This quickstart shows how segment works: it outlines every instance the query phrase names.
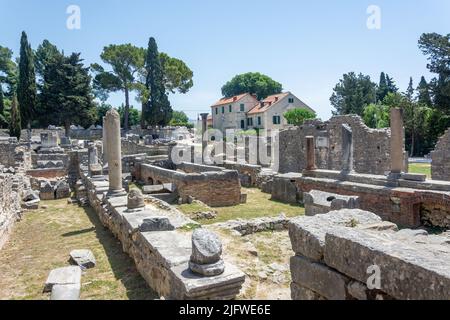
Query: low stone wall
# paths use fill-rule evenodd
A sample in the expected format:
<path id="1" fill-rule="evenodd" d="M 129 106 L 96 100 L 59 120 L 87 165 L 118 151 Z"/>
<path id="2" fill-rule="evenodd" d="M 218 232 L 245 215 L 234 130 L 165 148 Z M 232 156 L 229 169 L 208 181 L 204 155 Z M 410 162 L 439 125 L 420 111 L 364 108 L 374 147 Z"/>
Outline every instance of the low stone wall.
<path id="1" fill-rule="evenodd" d="M 214 226 L 231 230 L 238 232 L 242 236 L 244 236 L 259 232 L 268 231 L 279 231 L 283 230 L 288 229 L 289 219 L 284 216 L 283 214 L 278 217 L 266 217 L 258 218 L 247 220 L 240 220 L 242 219 L 226 221 L 228 222 L 214 224 Z"/>
<path id="2" fill-rule="evenodd" d="M 68 155 L 64 153 L 56 154 L 52 154 L 48 153 L 50 154 L 32 154 L 31 157 L 31 163 L 34 168 L 37 168 L 39 163 L 37 162 L 44 162 L 49 161 L 58 162 L 62 162 L 62 166 L 67 169 L 69 162 L 69 157 Z"/>
<path id="3" fill-rule="evenodd" d="M 258 177 L 261 173 L 262 167 L 258 165 L 242 164 L 234 162 L 227 161 L 223 164 L 226 169 L 238 171 L 240 177 L 241 185 L 248 187 L 258 187 Z"/>
<path id="4" fill-rule="evenodd" d="M 26 174 L 30 176 L 31 177 L 38 178 L 53 179 L 66 176 L 68 174 L 68 170 L 64 168 L 51 168 L 47 169 L 31 169 L 26 171 Z"/>
<path id="5" fill-rule="evenodd" d="M 450 248 L 448 236 L 429 235 L 423 230 L 398 230 L 395 224 L 384 222 L 375 214 L 357 209 L 345 209 L 311 217 L 301 217 L 292 219 L 288 229 L 294 253 L 290 263 L 292 280 L 291 287 L 291 295 L 293 300 L 373 300 L 407 299 L 418 300 L 439 299 L 446 300 L 450 299 Z"/>
<path id="6" fill-rule="evenodd" d="M 176 165 L 176 170 L 181 170 L 187 173 L 194 173 L 213 172 L 218 172 L 223 170 L 223 168 L 215 166 L 213 166 L 198 164 L 187 162 L 183 162 L 181 163 Z"/>
<path id="7" fill-rule="evenodd" d="M 0 165 L 0 250 L 7 240 L 14 224 L 21 216 L 21 200 L 24 184 L 22 176 L 5 173 L 3 173 L 3 169 Z"/>
<path id="8" fill-rule="evenodd" d="M 431 156 L 432 160 L 431 166 L 432 180 L 443 180 L 450 181 L 450 129 L 447 129 L 443 136 L 440 137 L 436 145 L 434 150 L 431 152 Z"/>
<path id="9" fill-rule="evenodd" d="M 372 175 L 350 174 L 344 180 L 340 179 L 340 171 L 317 170 L 309 172 L 307 176 L 299 174 L 287 174 L 274 176 L 274 186 L 272 192 L 272 199 L 290 203 L 294 201 L 303 202 L 303 193 L 317 190 L 347 196 L 354 196 L 359 197 L 359 205 L 361 209 L 376 213 L 383 219 L 393 222 L 403 227 L 417 227 L 424 225 L 442 228 L 450 228 L 447 216 L 450 216 L 450 183 L 441 181 L 436 183 L 430 180 L 422 182 L 399 179 L 393 187 L 385 176 Z"/>
<path id="10" fill-rule="evenodd" d="M 122 138 L 121 141 L 121 145 L 122 155 L 145 154 L 149 156 L 163 155 L 167 155 L 168 153 L 168 147 L 166 146 L 154 146 L 144 145 L 138 144 L 129 140 Z"/>
<path id="11" fill-rule="evenodd" d="M 124 251 L 129 254 L 135 263 L 138 270 L 147 283 L 162 297 L 169 299 L 232 299 L 238 294 L 245 279 L 244 274 L 233 265 L 225 262 L 225 270 L 222 274 L 210 277 L 200 276 L 191 272 L 188 265 L 192 251 L 192 246 L 190 233 L 182 230 L 185 225 L 193 226 L 194 222 L 166 203 L 155 199 L 141 211 L 128 212 L 126 196 L 113 197 L 105 201 L 101 200 L 108 189 L 108 183 L 105 178 L 99 177 L 92 179 L 86 176 L 85 172 L 80 172 L 85 186 L 84 194 L 88 195 L 89 202 L 96 212 L 104 225 L 121 241 Z M 152 229 L 152 222 L 164 217 L 168 219 L 171 227 L 165 230 Z"/>
<path id="12" fill-rule="evenodd" d="M 167 169 L 147 164 L 138 164 L 134 174 L 134 179 L 139 180 L 147 184 L 173 183 L 176 187 L 178 193 L 183 202 L 187 202 L 189 197 L 192 197 L 203 202 L 208 205 L 213 207 L 218 206 L 231 206 L 241 203 L 241 187 L 237 171 L 227 170 L 216 172 L 188 173 Z"/>

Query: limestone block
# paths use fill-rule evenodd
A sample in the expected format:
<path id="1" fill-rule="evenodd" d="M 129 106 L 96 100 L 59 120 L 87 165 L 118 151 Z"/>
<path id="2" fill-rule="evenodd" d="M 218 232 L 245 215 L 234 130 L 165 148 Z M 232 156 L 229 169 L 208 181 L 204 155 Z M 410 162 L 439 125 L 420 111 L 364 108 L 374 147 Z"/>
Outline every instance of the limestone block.
<path id="1" fill-rule="evenodd" d="M 290 220 L 289 227 L 289 234 L 291 241 L 293 251 L 297 254 L 305 256 L 314 260 L 322 261 L 325 243 L 325 236 L 327 231 L 336 227 L 337 226 L 353 225 L 358 226 L 381 222 L 381 218 L 373 213 L 357 209 L 344 209 L 337 211 L 332 211 L 326 214 L 323 214 L 310 217 L 299 217 Z"/>
<path id="2" fill-rule="evenodd" d="M 420 300 L 435 299 L 450 299 L 450 251 L 447 245 L 432 245 L 415 243 L 411 241 L 400 240 L 388 234 L 376 234 L 361 230 L 349 228 L 336 227 L 335 230 L 328 230 L 325 239 L 325 262 L 331 267 L 361 282 L 365 283 L 369 277 L 368 268 L 373 265 L 378 266 L 380 273 L 380 283 L 382 291 L 397 299 L 416 299 Z"/>
<path id="3" fill-rule="evenodd" d="M 78 266 L 67 266 L 69 267 L 64 267 L 51 270 L 51 271 L 45 283 L 44 292 L 48 292 L 51 291 L 53 286 L 56 285 L 79 284 L 81 280 L 81 268 Z"/>
<path id="4" fill-rule="evenodd" d="M 79 300 L 80 294 L 81 286 L 80 282 L 75 284 L 55 284 L 52 288 L 51 293 L 50 300 Z"/>
<path id="5" fill-rule="evenodd" d="M 291 290 L 291 296 L 292 300 L 326 300 L 325 298 L 313 291 L 296 283 L 292 282 L 290 286 Z"/>
<path id="6" fill-rule="evenodd" d="M 83 269 L 93 268 L 96 264 L 96 260 L 91 250 L 84 249 L 80 249 L 78 250 L 73 250 L 70 252 L 70 256 L 71 260 Z"/>
<path id="7" fill-rule="evenodd" d="M 290 261 L 292 281 L 317 293 L 330 300 L 344 300 L 348 298 L 346 287 L 350 280 L 348 277 L 330 268 L 323 264 L 312 261 L 304 257 L 298 256 L 293 256 Z"/>

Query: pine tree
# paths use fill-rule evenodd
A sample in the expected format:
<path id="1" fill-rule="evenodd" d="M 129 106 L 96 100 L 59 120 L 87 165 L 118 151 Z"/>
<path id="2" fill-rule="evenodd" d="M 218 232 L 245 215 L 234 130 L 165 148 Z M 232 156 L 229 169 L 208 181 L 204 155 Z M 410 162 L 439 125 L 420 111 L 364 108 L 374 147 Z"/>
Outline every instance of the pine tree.
<path id="1" fill-rule="evenodd" d="M 26 125 L 30 124 L 36 110 L 36 101 L 37 93 L 33 52 L 29 43 L 25 32 L 22 32 L 20 49 L 19 70 L 19 76 L 17 90 L 17 96 L 20 112 L 22 125 Z"/>
<path id="2" fill-rule="evenodd" d="M 430 93 L 430 89 L 428 84 L 424 77 L 425 76 L 422 76 L 418 86 L 417 89 L 418 95 L 417 99 L 419 104 L 422 104 L 430 107 L 432 106 L 432 102 Z"/>
<path id="3" fill-rule="evenodd" d="M 18 104 L 16 95 L 14 95 L 11 102 L 11 117 L 9 125 L 9 133 L 11 137 L 15 137 L 19 140 L 20 139 L 21 131 L 21 120 L 19 108 L 17 104 Z"/>
<path id="4" fill-rule="evenodd" d="M 142 116 L 143 118 L 142 125 L 157 125 L 164 126 L 168 124 L 172 116 L 172 109 L 166 93 L 164 82 L 164 71 L 160 59 L 157 45 L 155 40 L 152 36 L 149 40 L 146 60 L 145 62 L 145 66 L 147 74 L 146 82 L 146 86 L 149 92 L 149 99 L 146 104 Z"/>
<path id="5" fill-rule="evenodd" d="M 89 68 L 84 67 L 79 53 L 73 53 L 67 57 L 61 55 L 54 58 L 46 67 L 44 71 L 42 91 L 40 97 L 40 102 L 44 109 L 43 111 L 48 115 L 52 115 L 51 119 L 42 119 L 51 122 L 46 124 L 56 124 L 64 126 L 68 135 L 71 124 L 79 124 L 86 127 L 94 123 L 95 121 L 96 110 L 93 101 L 92 89 L 90 85 L 91 81 L 89 74 Z"/>

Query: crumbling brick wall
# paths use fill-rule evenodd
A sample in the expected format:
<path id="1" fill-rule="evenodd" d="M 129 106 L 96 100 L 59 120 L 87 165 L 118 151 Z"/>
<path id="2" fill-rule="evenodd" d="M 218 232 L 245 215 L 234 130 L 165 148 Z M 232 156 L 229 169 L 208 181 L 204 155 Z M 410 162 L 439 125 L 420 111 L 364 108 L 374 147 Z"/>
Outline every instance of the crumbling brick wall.
<path id="1" fill-rule="evenodd" d="M 435 180 L 443 180 L 450 181 L 450 129 L 447 129 L 444 135 L 441 136 L 436 145 L 435 148 L 431 153 L 432 161 L 431 167 L 432 179 Z"/>
<path id="2" fill-rule="evenodd" d="M 225 170 L 216 172 L 188 173 L 172 170 L 146 164 L 139 164 L 139 179 L 148 184 L 173 183 L 176 187 L 178 193 L 182 200 L 186 202 L 188 197 L 190 196 L 205 203 L 210 206 L 228 206 L 240 204 L 241 199 L 241 187 L 237 171 L 229 170 Z"/>
<path id="3" fill-rule="evenodd" d="M 316 145 L 316 164 L 318 168 L 330 170 L 342 170 L 342 152 L 341 148 L 342 144 L 342 124 L 347 124 L 352 128 L 353 134 L 354 161 L 353 166 L 355 171 L 359 173 L 382 174 L 390 170 L 390 129 L 372 129 L 366 126 L 360 117 L 356 115 L 333 116 L 329 121 L 323 122 L 319 120 L 307 120 L 302 126 L 285 130 L 280 132 L 279 163 L 279 173 L 296 172 L 301 172 L 306 166 L 306 136 L 314 136 Z"/>

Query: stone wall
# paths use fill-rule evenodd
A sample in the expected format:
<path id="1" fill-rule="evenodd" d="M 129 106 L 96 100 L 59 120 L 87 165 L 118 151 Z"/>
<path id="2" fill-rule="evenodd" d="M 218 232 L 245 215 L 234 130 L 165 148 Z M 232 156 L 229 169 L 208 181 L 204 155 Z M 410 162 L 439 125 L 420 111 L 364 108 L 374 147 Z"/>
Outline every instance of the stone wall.
<path id="1" fill-rule="evenodd" d="M 447 129 L 444 135 L 440 137 L 436 145 L 434 150 L 431 152 L 431 156 L 432 160 L 431 166 L 432 180 L 443 180 L 450 181 L 450 129 Z"/>
<path id="2" fill-rule="evenodd" d="M 30 153 L 26 151 L 26 147 L 18 143 L 15 138 L 11 138 L 0 141 L 0 165 L 7 167 L 11 167 L 15 168 L 22 167 L 26 169 L 31 167 Z"/>
<path id="3" fill-rule="evenodd" d="M 425 182 L 398 180 L 398 186 L 390 186 L 386 177 L 381 176 L 354 174 L 347 176 L 347 181 L 339 180 L 339 172 L 333 171 L 317 170 L 309 176 L 299 176 L 294 181 L 299 199 L 301 202 L 303 193 L 313 190 L 318 190 L 346 196 L 354 196 L 359 197 L 360 208 L 378 214 L 381 218 L 395 223 L 403 227 L 418 227 L 422 225 L 426 225 L 445 229 L 450 227 L 449 220 L 445 217 L 450 216 L 450 183 L 434 183 L 429 180 Z M 296 196 L 291 191 L 290 196 Z"/>
<path id="4" fill-rule="evenodd" d="M 428 235 L 425 230 L 414 230 L 406 229 L 399 231 L 395 224 L 383 221 L 373 213 L 356 209 L 345 209 L 311 217 L 300 217 L 292 219 L 289 226 L 289 234 L 295 255 L 291 259 L 291 295 L 294 300 L 385 300 L 397 299 L 406 300 L 450 299 L 450 247 L 448 235 Z"/>
<path id="5" fill-rule="evenodd" d="M 19 175 L 15 175 L 7 173 L 3 173 L 3 169 L 0 165 L 0 250 L 7 240 L 14 223 L 20 219 L 21 211 L 21 199 L 23 188 L 23 177 Z"/>
<path id="6" fill-rule="evenodd" d="M 353 115 L 333 116 L 329 121 L 323 122 L 319 120 L 307 120 L 302 126 L 285 130 L 280 132 L 279 143 L 279 173 L 296 172 L 302 172 L 306 167 L 306 136 L 314 136 L 316 145 L 316 164 L 318 168 L 332 170 L 342 170 L 342 129 L 341 131 L 342 124 L 347 124 L 352 128 L 353 134 L 354 158 L 354 170 L 359 173 L 382 174 L 390 170 L 390 129 L 372 129 L 367 127 L 359 116 Z"/>
<path id="7" fill-rule="evenodd" d="M 139 144 L 133 142 L 126 139 L 121 139 L 121 145 L 122 155 L 147 154 L 146 155 L 150 156 L 163 155 L 167 155 L 168 153 L 168 147 L 166 146 L 151 146 Z"/>
<path id="8" fill-rule="evenodd" d="M 197 225 L 193 221 L 187 218 L 180 212 L 162 201 L 154 199 L 140 210 L 128 211 L 127 206 L 127 196 L 112 197 L 103 202 L 103 195 L 108 189 L 108 182 L 98 177 L 94 179 L 88 177 L 86 172 L 80 172 L 90 203 L 102 222 L 121 242 L 124 250 L 133 260 L 139 272 L 151 288 L 164 298 L 171 299 L 207 300 L 212 299 L 234 299 L 239 293 L 246 276 L 232 264 L 225 262 L 224 274 L 208 277 L 195 274 L 190 270 L 188 265 L 192 251 L 192 243 L 189 231 L 184 231 L 182 227 Z M 167 219 L 166 228 L 154 228 L 160 219 Z"/>
<path id="9" fill-rule="evenodd" d="M 133 173 L 134 179 L 139 180 L 147 184 L 173 183 L 179 195 L 183 202 L 187 202 L 189 197 L 199 200 L 210 206 L 231 206 L 241 203 L 241 187 L 237 171 L 229 170 L 225 170 L 217 172 L 187 173 L 163 168 L 157 166 L 146 164 L 136 164 L 136 171 Z"/>

